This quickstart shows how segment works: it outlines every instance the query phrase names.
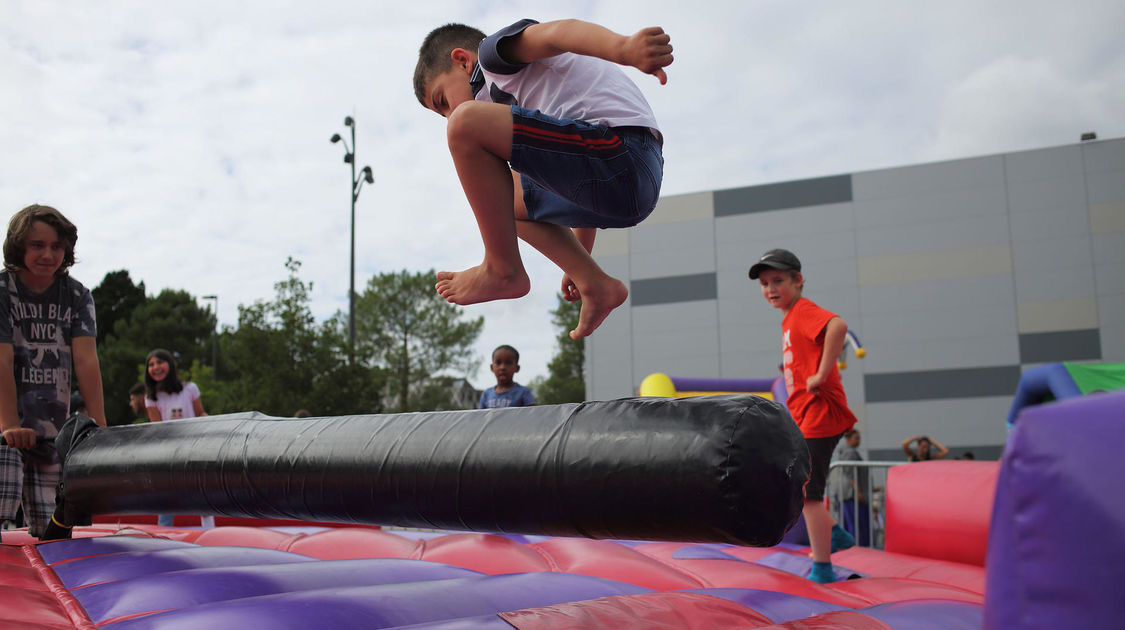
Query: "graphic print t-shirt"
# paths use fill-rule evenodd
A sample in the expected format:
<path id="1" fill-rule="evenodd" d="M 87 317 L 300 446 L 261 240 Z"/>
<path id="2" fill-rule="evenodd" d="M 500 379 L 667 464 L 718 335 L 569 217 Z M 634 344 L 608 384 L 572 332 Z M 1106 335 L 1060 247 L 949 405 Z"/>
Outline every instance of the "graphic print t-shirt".
<path id="1" fill-rule="evenodd" d="M 197 385 L 191 382 L 184 382 L 182 390 L 177 393 L 157 392 L 157 401 L 145 398 L 146 407 L 154 407 L 160 410 L 162 421 L 177 420 L 196 417 L 194 411 L 194 400 L 199 399 L 201 395 Z"/>
<path id="2" fill-rule="evenodd" d="M 513 383 L 512 387 L 502 393 L 497 393 L 494 386 L 483 391 L 477 408 L 483 409 L 531 406 L 535 405 L 534 397 L 530 389 L 517 383 Z"/>
<path id="3" fill-rule="evenodd" d="M 58 278 L 42 293 L 36 294 L 22 284 L 15 273 L 3 270 L 0 274 L 0 343 L 10 343 L 13 348 L 13 366 L 17 392 L 17 407 L 22 427 L 34 429 L 39 436 L 54 437 L 68 416 L 72 379 L 72 340 L 77 337 L 96 337 L 96 323 L 94 303 L 90 292 L 79 282 L 68 276 Z"/>

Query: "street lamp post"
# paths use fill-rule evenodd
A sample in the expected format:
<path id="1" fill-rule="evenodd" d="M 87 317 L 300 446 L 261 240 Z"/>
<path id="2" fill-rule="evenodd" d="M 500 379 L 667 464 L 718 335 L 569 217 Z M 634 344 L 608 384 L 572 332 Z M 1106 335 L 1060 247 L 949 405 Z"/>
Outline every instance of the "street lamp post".
<path id="1" fill-rule="evenodd" d="M 351 145 L 337 133 L 329 139 L 333 143 L 343 142 L 345 150 L 344 162 L 351 166 L 350 191 L 350 200 L 351 204 L 349 304 L 349 364 L 354 363 L 355 357 L 355 241 L 355 206 L 363 183 L 374 184 L 371 166 L 364 166 L 361 172 L 361 177 L 357 177 L 356 173 L 355 154 L 356 143 L 355 134 L 356 125 L 354 120 L 351 116 L 347 116 L 344 121 L 345 126 L 349 127 L 351 131 Z"/>
<path id="2" fill-rule="evenodd" d="M 215 330 L 213 331 L 212 354 L 213 377 L 217 376 L 217 356 L 218 324 L 218 295 L 205 295 L 201 299 L 214 301 L 214 310 L 216 322 L 215 325 Z"/>

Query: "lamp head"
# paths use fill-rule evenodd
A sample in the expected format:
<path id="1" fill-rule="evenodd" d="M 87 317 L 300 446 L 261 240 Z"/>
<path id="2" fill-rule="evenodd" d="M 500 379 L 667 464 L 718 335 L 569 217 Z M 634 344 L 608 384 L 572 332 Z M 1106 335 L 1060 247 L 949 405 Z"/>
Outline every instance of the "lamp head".
<path id="1" fill-rule="evenodd" d="M 353 163 L 354 159 L 354 154 L 352 153 L 347 153 L 344 157 L 344 162 L 349 164 Z"/>
<path id="2" fill-rule="evenodd" d="M 365 166 L 363 170 L 364 178 L 367 183 L 372 184 L 374 183 L 372 170 L 370 166 Z"/>
<path id="3" fill-rule="evenodd" d="M 352 117 L 348 116 L 347 116 L 344 121 L 345 125 L 350 127 L 354 125 L 354 121 Z"/>
<path id="4" fill-rule="evenodd" d="M 340 135 L 337 133 L 338 134 L 333 134 L 331 138 L 330 139 L 331 143 L 338 143 L 342 139 Z"/>

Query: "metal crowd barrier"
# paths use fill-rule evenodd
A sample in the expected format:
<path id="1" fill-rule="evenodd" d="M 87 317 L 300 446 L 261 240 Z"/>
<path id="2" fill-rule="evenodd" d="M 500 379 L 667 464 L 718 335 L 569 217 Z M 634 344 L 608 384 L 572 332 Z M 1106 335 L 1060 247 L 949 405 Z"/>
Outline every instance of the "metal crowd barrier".
<path id="1" fill-rule="evenodd" d="M 859 530 L 862 523 L 861 514 L 866 516 L 867 534 L 866 546 L 882 549 L 884 541 L 883 512 L 885 497 L 887 472 L 890 467 L 909 463 L 902 461 L 837 460 L 830 463 L 826 495 L 829 501 L 829 510 L 834 519 L 849 531 L 856 539 L 858 546 L 862 540 Z M 851 500 L 851 528 L 847 527 L 844 511 L 849 491 L 859 487 L 867 501 Z M 857 482 L 860 469 L 866 469 L 868 473 L 863 488 Z M 858 499 L 853 491 L 852 499 Z"/>

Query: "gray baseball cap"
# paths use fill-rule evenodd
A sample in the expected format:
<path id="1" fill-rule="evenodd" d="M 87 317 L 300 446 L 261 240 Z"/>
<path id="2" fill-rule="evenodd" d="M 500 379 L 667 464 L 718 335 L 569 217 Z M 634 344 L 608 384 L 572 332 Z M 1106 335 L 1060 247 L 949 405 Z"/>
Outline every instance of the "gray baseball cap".
<path id="1" fill-rule="evenodd" d="M 768 268 L 780 270 L 788 270 L 801 271 L 801 264 L 799 260 L 793 253 L 788 250 L 779 248 L 770 250 L 763 254 L 759 260 L 749 268 L 749 279 L 757 279 L 762 270 Z"/>

